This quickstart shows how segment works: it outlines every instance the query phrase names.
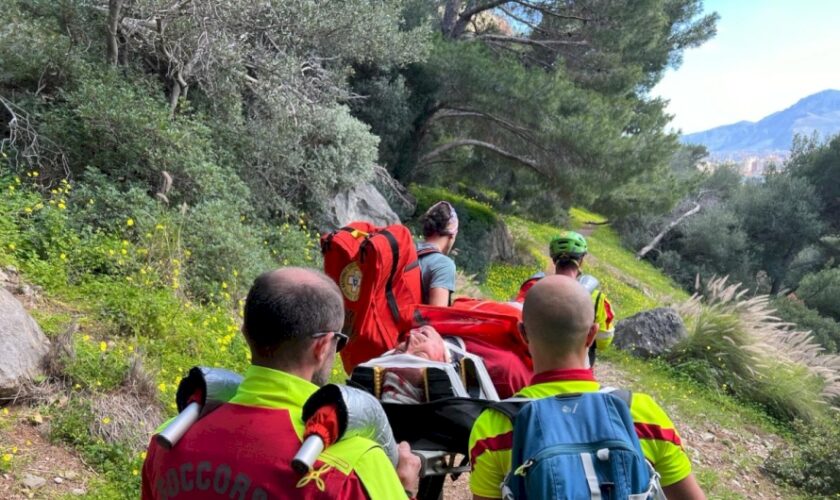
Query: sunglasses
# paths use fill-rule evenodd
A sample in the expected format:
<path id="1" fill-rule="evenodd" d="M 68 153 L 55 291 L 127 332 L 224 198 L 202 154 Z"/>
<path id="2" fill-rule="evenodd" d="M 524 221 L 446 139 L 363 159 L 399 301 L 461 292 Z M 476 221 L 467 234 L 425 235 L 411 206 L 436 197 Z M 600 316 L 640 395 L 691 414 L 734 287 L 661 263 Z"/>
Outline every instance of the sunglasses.
<path id="1" fill-rule="evenodd" d="M 350 337 L 340 332 L 328 331 L 326 332 L 320 332 L 312 334 L 310 338 L 318 338 L 323 337 L 332 333 L 337 340 L 336 347 L 336 352 L 341 351 L 346 345 Z"/>

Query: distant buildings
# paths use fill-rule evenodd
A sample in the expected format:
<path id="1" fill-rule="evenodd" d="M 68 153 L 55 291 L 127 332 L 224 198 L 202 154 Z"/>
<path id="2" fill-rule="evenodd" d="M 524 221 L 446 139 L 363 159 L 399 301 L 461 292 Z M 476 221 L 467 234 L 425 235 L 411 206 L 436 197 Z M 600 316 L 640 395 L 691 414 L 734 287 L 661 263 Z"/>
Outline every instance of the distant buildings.
<path id="1" fill-rule="evenodd" d="M 710 155 L 709 159 L 704 162 L 700 165 L 700 169 L 706 171 L 712 171 L 721 165 L 728 164 L 735 165 L 743 177 L 754 179 L 762 179 L 768 169 L 772 166 L 780 170 L 784 167 L 784 163 L 789 157 L 789 151 L 776 151 L 774 152 L 742 152 L 726 154 Z"/>

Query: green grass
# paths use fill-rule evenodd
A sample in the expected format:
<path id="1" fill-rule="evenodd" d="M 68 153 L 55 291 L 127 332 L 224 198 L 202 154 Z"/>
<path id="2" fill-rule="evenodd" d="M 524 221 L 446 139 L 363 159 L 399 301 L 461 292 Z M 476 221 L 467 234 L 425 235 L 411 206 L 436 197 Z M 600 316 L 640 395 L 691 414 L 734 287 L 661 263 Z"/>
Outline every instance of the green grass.
<path id="1" fill-rule="evenodd" d="M 647 262 L 636 260 L 634 254 L 623 247 L 618 236 L 608 225 L 591 226 L 592 232 L 586 236 L 590 254 L 584 261 L 583 271 L 599 279 L 601 288 L 615 308 L 619 319 L 649 309 L 685 300 L 689 295 Z M 544 270 L 551 265 L 546 253 L 548 244 L 552 237 L 560 232 L 562 228 L 537 223 L 509 215 L 504 219 L 516 239 L 517 248 L 520 254 L 534 257 L 535 263 L 530 269 Z M 497 266 L 491 293 L 493 298 L 506 299 L 504 293 L 518 287 L 520 283 L 512 283 L 503 281 L 520 279 L 524 273 L 512 266 Z M 603 222 L 604 218 L 581 209 L 574 208 L 570 211 L 572 227 L 580 230 L 586 222 Z M 495 269 L 491 268 L 488 282 Z"/>

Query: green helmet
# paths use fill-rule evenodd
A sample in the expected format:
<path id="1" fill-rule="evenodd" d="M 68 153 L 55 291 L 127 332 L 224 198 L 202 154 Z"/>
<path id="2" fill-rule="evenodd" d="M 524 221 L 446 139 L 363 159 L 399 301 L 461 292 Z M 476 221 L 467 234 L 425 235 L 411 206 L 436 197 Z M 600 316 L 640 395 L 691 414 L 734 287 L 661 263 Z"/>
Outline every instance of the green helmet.
<path id="1" fill-rule="evenodd" d="M 585 238 L 579 233 L 572 231 L 564 231 L 550 240 L 549 249 L 550 257 L 555 263 L 560 260 L 565 260 L 569 259 L 578 260 L 582 258 L 587 252 L 587 244 Z"/>

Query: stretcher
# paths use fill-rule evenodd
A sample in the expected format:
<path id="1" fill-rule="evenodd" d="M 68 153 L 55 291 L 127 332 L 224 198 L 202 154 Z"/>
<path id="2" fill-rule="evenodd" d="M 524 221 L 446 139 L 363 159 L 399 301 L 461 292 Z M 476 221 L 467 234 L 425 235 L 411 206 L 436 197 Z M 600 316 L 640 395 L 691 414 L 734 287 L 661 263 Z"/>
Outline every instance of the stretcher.
<path id="1" fill-rule="evenodd" d="M 351 374 L 348 385 L 365 390 L 380 400 L 397 442 L 406 441 L 421 461 L 419 500 L 435 500 L 441 498 L 446 476 L 456 479 L 460 474 L 470 471 L 468 442 L 472 425 L 484 409 L 498 403 L 499 398 L 482 360 L 450 344 L 450 351 L 455 354 L 455 360 L 450 363 L 435 362 L 408 355 L 387 355 L 358 365 Z M 382 402 L 384 379 L 389 370 L 407 370 L 416 370 L 421 374 L 422 400 L 415 403 Z"/>

